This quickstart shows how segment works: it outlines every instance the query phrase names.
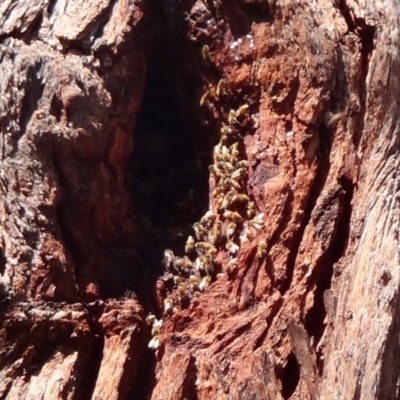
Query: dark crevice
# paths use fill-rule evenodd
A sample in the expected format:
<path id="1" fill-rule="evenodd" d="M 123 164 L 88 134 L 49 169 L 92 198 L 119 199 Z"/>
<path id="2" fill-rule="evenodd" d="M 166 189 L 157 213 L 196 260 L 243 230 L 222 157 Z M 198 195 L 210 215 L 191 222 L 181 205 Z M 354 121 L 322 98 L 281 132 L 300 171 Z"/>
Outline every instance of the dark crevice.
<path id="1" fill-rule="evenodd" d="M 348 178 L 343 177 L 339 180 L 344 190 L 344 198 L 342 202 L 339 218 L 330 247 L 327 250 L 324 257 L 320 260 L 319 264 L 316 268 L 319 272 L 315 279 L 315 284 L 316 288 L 314 301 L 314 305 L 309 311 L 305 318 L 304 325 L 310 337 L 314 337 L 314 343 L 318 343 L 322 336 L 325 329 L 324 322 L 326 315 L 326 310 L 324 304 L 324 292 L 331 287 L 331 282 L 333 274 L 334 266 L 345 253 L 347 248 L 350 232 L 350 222 L 352 211 L 351 203 L 353 195 L 353 184 Z M 322 374 L 323 363 L 318 366 Z"/>
<path id="2" fill-rule="evenodd" d="M 331 258 L 332 264 L 334 264 L 339 261 L 340 258 L 343 257 L 346 251 L 350 234 L 350 223 L 352 212 L 352 207 L 351 203 L 353 198 L 354 186 L 352 182 L 348 177 L 342 176 L 339 181 L 345 192 L 345 197 L 343 203 L 343 213 L 342 215 L 336 231 L 336 235 L 334 239 L 331 247 L 329 251 L 329 255 L 333 258 Z"/>
<path id="3" fill-rule="evenodd" d="M 321 125 L 320 128 L 320 142 L 318 154 L 318 167 L 316 173 L 316 177 L 309 196 L 300 228 L 299 229 L 294 237 L 290 239 L 290 243 L 286 244 L 290 251 L 287 263 L 287 278 L 280 290 L 283 295 L 289 288 L 291 284 L 294 269 L 299 247 L 304 234 L 304 232 L 310 220 L 312 212 L 323 189 L 328 176 L 330 167 L 329 156 L 331 148 L 331 142 L 332 140 L 330 132 Z"/>
<path id="4" fill-rule="evenodd" d="M 141 399 L 145 400 L 147 398 L 148 394 L 152 392 L 152 390 L 156 383 L 155 368 L 155 360 L 154 351 L 149 349 L 146 346 L 139 362 L 140 367 L 134 384 L 127 397 L 129 399 Z"/>
<path id="5" fill-rule="evenodd" d="M 276 371 L 276 375 L 281 382 L 282 390 L 282 396 L 285 400 L 290 398 L 292 396 L 296 389 L 300 379 L 300 370 L 295 356 L 292 352 L 288 357 L 286 365 L 282 371 Z"/>
<path id="6" fill-rule="evenodd" d="M 359 24 L 359 34 L 361 41 L 361 71 L 359 91 L 360 101 L 360 108 L 359 117 L 357 121 L 357 124 L 354 130 L 354 136 L 353 140 L 356 147 L 357 148 L 361 140 L 361 136 L 364 129 L 364 118 L 366 111 L 367 92 L 366 86 L 366 82 L 367 76 L 369 69 L 370 58 L 374 47 L 374 40 L 376 29 L 374 26 L 367 25 L 363 19 L 361 19 L 356 22 Z"/>
<path id="7" fill-rule="evenodd" d="M 82 383 L 82 390 L 83 394 L 82 398 L 91 398 L 97 381 L 103 356 L 104 342 L 104 334 L 102 326 L 99 322 L 99 319 L 103 311 L 101 307 L 98 307 L 96 303 L 93 303 L 88 306 L 89 316 L 88 320 L 90 328 L 92 340 L 93 340 L 91 351 L 90 365 L 88 368 L 88 373 L 85 377 L 85 379 Z"/>
<path id="8" fill-rule="evenodd" d="M 354 32 L 355 28 L 356 30 L 356 25 L 354 21 L 353 20 L 350 9 L 349 8 L 346 3 L 346 0 L 339 0 L 338 4 L 339 6 L 339 8 L 344 18 L 350 32 Z"/>
<path id="9" fill-rule="evenodd" d="M 2 248 L 0 248 L 0 274 L 4 276 L 6 265 L 7 260 L 4 254 L 4 252 Z"/>
<path id="10" fill-rule="evenodd" d="M 199 398 L 197 394 L 197 389 L 196 384 L 198 372 L 196 365 L 196 360 L 194 356 L 190 355 L 190 359 L 186 374 L 184 381 L 182 385 L 182 398 L 189 400 L 198 400 Z"/>
<path id="11" fill-rule="evenodd" d="M 400 322 L 399 318 L 392 318 L 386 339 L 384 348 L 382 352 L 382 362 L 379 383 L 379 387 L 377 391 L 379 399 L 399 399 L 400 395 L 399 391 L 400 389 L 399 385 L 400 367 L 400 347 L 399 342 L 400 326 Z M 390 305 L 392 316 L 398 316 L 400 312 L 400 300 L 399 296 L 394 296 Z"/>
<path id="12" fill-rule="evenodd" d="M 57 1 L 58 0 L 50 0 L 48 4 L 47 9 L 48 18 L 50 18 L 53 12 L 55 5 Z"/>
<path id="13" fill-rule="evenodd" d="M 149 266 L 154 278 L 162 273 L 161 266 L 162 252 L 169 247 L 175 252 L 181 252 L 188 235 L 192 233 L 192 226 L 209 208 L 209 172 L 208 167 L 212 161 L 212 150 L 218 139 L 217 131 L 205 118 L 206 114 L 198 104 L 203 91 L 201 52 L 198 46 L 188 42 L 186 38 L 186 24 L 183 18 L 169 19 L 170 13 L 158 2 L 150 2 L 149 19 L 156 25 L 146 29 L 150 32 L 143 45 L 147 62 L 147 77 L 143 100 L 133 136 L 133 151 L 127 166 L 127 174 L 129 178 L 129 186 L 133 196 L 133 207 L 137 215 L 139 224 L 153 240 L 152 248 L 153 258 Z M 185 9 L 181 8 L 181 12 L 176 11 L 175 15 L 181 15 Z"/>
<path id="14" fill-rule="evenodd" d="M 25 133 L 27 125 L 32 117 L 33 112 L 37 110 L 39 101 L 41 99 L 44 88 L 44 84 L 40 75 L 42 64 L 39 62 L 34 65 L 30 67 L 27 76 L 27 80 L 25 92 L 25 95 L 22 101 L 20 121 L 19 121 L 21 136 Z"/>

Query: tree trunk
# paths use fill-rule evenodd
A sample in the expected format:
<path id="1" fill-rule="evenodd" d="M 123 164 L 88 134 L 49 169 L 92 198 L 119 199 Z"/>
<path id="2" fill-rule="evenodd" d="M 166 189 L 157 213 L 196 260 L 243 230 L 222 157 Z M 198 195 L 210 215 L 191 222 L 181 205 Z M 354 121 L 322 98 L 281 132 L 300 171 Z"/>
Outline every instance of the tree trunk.
<path id="1" fill-rule="evenodd" d="M 197 1 L 69 0 L 5 0 L 0 6 L 0 399 L 8 399 L 341 399 L 400 399 L 398 224 L 399 212 L 396 191 L 399 147 L 397 113 L 399 90 L 399 5 L 395 2 L 315 1 L 233 0 Z"/>

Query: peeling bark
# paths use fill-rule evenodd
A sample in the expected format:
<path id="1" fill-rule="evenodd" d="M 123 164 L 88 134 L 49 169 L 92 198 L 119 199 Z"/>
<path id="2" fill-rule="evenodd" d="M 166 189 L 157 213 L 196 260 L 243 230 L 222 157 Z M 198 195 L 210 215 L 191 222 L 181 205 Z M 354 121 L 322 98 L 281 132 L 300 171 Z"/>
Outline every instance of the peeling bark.
<path id="1" fill-rule="evenodd" d="M 393 1 L 355 2 L 350 0 L 302 2 L 240 0 L 192 1 L 25 1 L 5 0 L 0 7 L 0 399 L 126 399 L 399 399 L 399 300 L 397 170 L 398 158 L 397 85 L 399 5 Z M 182 274 L 182 298 L 178 301 L 176 260 L 196 261 L 183 257 L 187 233 L 195 236 L 192 227 L 209 208 L 215 214 L 208 230 L 220 225 L 225 233 L 230 218 L 245 228 L 253 216 L 218 214 L 218 172 L 208 173 L 214 146 L 225 139 L 231 146 L 232 126 L 245 169 L 245 192 L 263 223 L 257 234 L 241 244 L 235 263 L 230 266 L 229 234 L 216 240 L 212 271 L 206 270 L 212 285 L 197 295 L 198 283 Z M 162 266 L 162 251 L 170 247 L 178 256 L 167 271 Z M 164 321 L 161 329 L 149 329 L 145 316 L 151 312 Z M 152 330 L 160 345 L 153 353 L 147 349 Z M 231 239 L 238 241 L 244 228 Z"/>

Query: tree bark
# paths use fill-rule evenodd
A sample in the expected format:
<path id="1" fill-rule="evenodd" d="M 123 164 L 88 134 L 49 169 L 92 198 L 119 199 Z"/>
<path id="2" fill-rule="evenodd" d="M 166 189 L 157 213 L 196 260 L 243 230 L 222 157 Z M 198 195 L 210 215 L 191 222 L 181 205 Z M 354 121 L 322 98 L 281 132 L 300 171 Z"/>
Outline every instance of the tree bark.
<path id="1" fill-rule="evenodd" d="M 88 1 L 6 0 L 0 7 L 0 399 L 8 399 L 346 399 L 399 399 L 399 246 L 397 188 L 399 137 L 397 114 L 399 90 L 399 5 L 394 1 L 356 2 L 351 0 L 302 2 L 263 0 L 168 1 L 98 0 Z M 187 223 L 194 224 L 207 209 L 213 216 L 189 232 L 197 242 L 184 259 Z M 161 269 L 162 250 L 171 247 L 176 256 Z M 164 321 L 160 330 L 147 326 L 149 312 Z M 218 168 L 242 168 L 237 181 Z M 201 265 L 209 254 L 199 246 L 216 249 L 211 264 Z M 180 260 L 191 260 L 188 272 L 177 266 Z M 220 226 L 223 232 L 214 241 L 209 238 Z M 230 161 L 220 159 L 225 147 Z M 234 196 L 248 208 L 233 204 Z"/>

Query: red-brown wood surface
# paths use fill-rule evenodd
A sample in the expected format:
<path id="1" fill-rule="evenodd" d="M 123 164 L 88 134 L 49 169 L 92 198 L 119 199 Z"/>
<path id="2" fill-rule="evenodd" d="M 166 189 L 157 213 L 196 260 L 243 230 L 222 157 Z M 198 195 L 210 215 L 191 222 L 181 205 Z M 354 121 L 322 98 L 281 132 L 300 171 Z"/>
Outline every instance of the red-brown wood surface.
<path id="1" fill-rule="evenodd" d="M 5 0 L 0 9 L 0 399 L 14 399 L 394 399 L 398 398 L 399 354 L 398 186 L 399 7 L 396 2 L 234 0 L 196 1 L 94 1 Z M 144 206 L 159 205 L 153 216 L 144 216 L 137 199 L 138 188 L 148 194 Z M 162 267 L 162 250 L 171 247 L 175 254 L 168 268 Z M 151 329 L 145 319 L 149 313 L 164 321 L 160 329 Z M 184 258 L 187 231 L 196 239 L 188 258 Z M 212 218 L 193 229 L 181 226 L 195 224 L 208 210 Z M 171 178 L 172 188 L 152 192 L 153 182 L 162 185 Z M 168 229 L 153 221 L 168 216 Z M 185 200 L 177 200 L 179 191 L 190 193 Z M 209 235 L 222 227 L 216 240 Z"/>

